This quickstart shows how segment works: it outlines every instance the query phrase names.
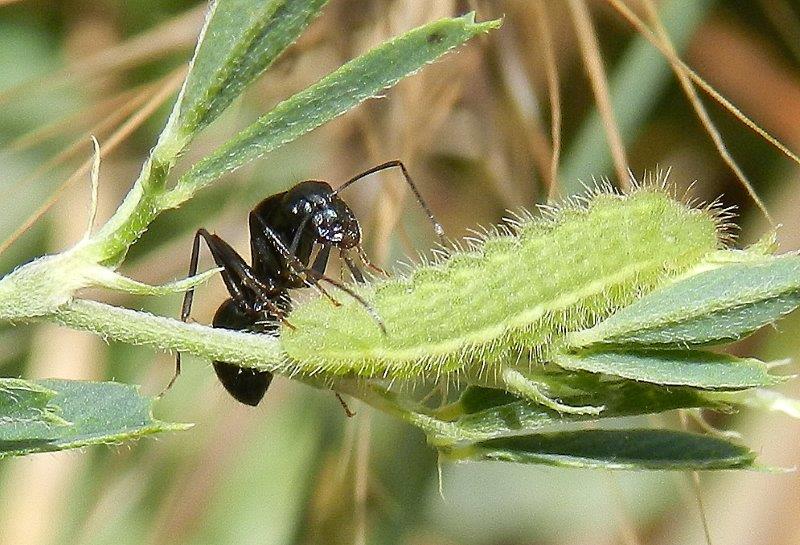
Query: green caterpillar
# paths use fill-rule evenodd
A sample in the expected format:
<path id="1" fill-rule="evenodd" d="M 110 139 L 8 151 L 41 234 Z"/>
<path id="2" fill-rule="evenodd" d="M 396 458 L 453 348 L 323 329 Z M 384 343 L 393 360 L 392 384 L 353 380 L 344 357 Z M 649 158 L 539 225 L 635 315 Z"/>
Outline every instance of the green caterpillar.
<path id="1" fill-rule="evenodd" d="M 284 327 L 280 337 L 283 351 L 302 373 L 313 375 L 318 373 L 403 380 L 464 376 L 501 384 L 506 389 L 542 401 L 539 393 L 525 379 L 524 372 L 549 361 L 548 356 L 564 346 L 566 335 L 592 326 L 662 284 L 699 264 L 707 254 L 726 247 L 730 238 L 725 213 L 714 206 L 694 207 L 675 199 L 660 185 L 638 187 L 625 196 L 605 189 L 546 212 L 543 217 L 521 216 L 470 244 L 470 248 L 453 250 L 448 256 L 415 269 L 411 276 L 377 281 L 358 290 L 373 305 L 385 323 L 388 334 L 383 335 L 370 316 L 353 300 L 344 300 L 339 308 L 320 298 L 297 306 L 290 319 L 295 329 Z"/>

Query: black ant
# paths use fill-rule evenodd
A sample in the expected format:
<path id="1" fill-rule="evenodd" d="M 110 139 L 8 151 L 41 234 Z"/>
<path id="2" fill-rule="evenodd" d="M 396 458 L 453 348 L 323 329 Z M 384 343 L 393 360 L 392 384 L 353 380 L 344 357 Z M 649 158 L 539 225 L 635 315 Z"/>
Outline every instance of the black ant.
<path id="1" fill-rule="evenodd" d="M 240 255 L 224 240 L 201 227 L 195 234 L 190 261 L 189 276 L 197 274 L 201 238 L 205 241 L 217 265 L 222 268 L 221 275 L 230 295 L 217 310 L 212 322 L 213 327 L 276 335 L 281 322 L 293 328 L 286 318 L 291 310 L 290 289 L 314 287 L 335 304 L 340 304 L 320 286 L 320 282 L 325 282 L 338 288 L 357 300 L 368 311 L 385 334 L 386 329 L 376 311 L 365 301 L 346 286 L 324 275 L 332 247 L 338 248 L 341 257 L 356 282 L 364 282 L 364 277 L 353 257 L 353 252 L 365 266 L 383 272 L 369 261 L 361 245 L 361 228 L 352 210 L 339 196 L 339 192 L 368 175 L 394 167 L 399 167 L 406 182 L 431 222 L 438 237 L 444 242 L 443 230 L 422 198 L 405 167 L 400 161 L 394 160 L 373 167 L 353 177 L 335 191 L 327 182 L 312 180 L 301 182 L 287 191 L 275 194 L 261 201 L 249 214 L 250 241 L 252 265 L 248 265 Z M 270 372 L 241 367 L 227 362 L 215 361 L 213 365 L 216 374 L 225 389 L 240 403 L 255 406 L 262 400 L 274 376 Z M 189 316 L 194 294 L 193 288 L 185 293 L 180 319 L 185 322 Z M 173 385 L 182 370 L 179 352 L 176 357 L 175 373 L 164 392 Z M 340 397 L 347 414 L 351 414 Z"/>

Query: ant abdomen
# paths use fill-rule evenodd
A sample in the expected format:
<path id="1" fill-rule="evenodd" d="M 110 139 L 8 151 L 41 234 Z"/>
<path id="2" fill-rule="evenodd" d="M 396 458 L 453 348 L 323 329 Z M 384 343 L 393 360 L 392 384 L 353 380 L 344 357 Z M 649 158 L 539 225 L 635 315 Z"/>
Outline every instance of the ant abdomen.
<path id="1" fill-rule="evenodd" d="M 216 374 L 226 391 L 239 402 L 252 406 L 258 405 L 266 393 L 273 378 L 272 373 L 251 368 L 241 367 L 230 363 L 214 360 L 213 365 Z M 234 300 L 229 298 L 219 307 L 213 319 L 212 326 L 218 328 L 237 330 L 257 330 L 269 333 L 277 329 L 277 324 L 264 324 L 257 328 L 250 316 L 241 310 Z"/>

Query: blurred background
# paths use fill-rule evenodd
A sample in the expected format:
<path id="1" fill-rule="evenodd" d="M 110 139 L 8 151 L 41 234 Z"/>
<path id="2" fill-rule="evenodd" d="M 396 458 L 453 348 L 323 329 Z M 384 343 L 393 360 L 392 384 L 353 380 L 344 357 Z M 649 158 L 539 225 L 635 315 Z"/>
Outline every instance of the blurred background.
<path id="1" fill-rule="evenodd" d="M 247 256 L 246 214 L 260 199 L 310 177 L 336 184 L 381 161 L 402 158 L 450 237 L 464 236 L 472 226 L 496 224 L 508 209 L 529 208 L 576 192 L 605 176 L 625 188 L 627 167 L 637 175 L 669 167 L 671 183 L 699 198 L 738 207 L 741 245 L 757 240 L 771 226 L 734 170 L 740 169 L 777 224 L 783 252 L 800 248 L 800 168 L 703 93 L 693 105 L 668 62 L 623 15 L 618 3 L 601 1 L 333 0 L 297 44 L 192 146 L 179 172 L 277 103 L 373 45 L 429 20 L 477 9 L 480 19 L 504 16 L 503 28 L 468 44 L 374 100 L 217 183 L 178 210 L 163 215 L 133 248 L 123 268 L 127 275 L 154 285 L 185 276 L 193 232 L 201 226 L 217 232 Z M 404 544 L 692 544 L 705 542 L 698 499 L 702 501 L 714 544 L 795 544 L 800 542 L 800 474 L 762 472 L 705 474 L 631 473 L 555 469 L 484 463 L 442 466 L 442 498 L 438 492 L 436 456 L 420 432 L 354 402 L 357 417 L 348 420 L 333 395 L 278 378 L 257 410 L 239 405 L 224 393 L 207 362 L 186 358 L 183 376 L 154 410 L 159 419 L 195 423 L 194 429 L 128 444 L 2 461 L 0 469 L 0 543 L 29 544 L 83 543 Z M 81 238 L 89 208 L 90 133 L 102 144 L 99 223 L 107 218 L 128 189 L 165 120 L 202 21 L 205 3 L 185 0 L 0 0 L 0 267 L 2 274 L 35 256 L 64 249 Z M 634 15 L 670 37 L 661 47 L 672 48 L 710 84 L 789 148 L 800 151 L 800 5 L 792 0 L 626 0 Z M 145 394 L 156 395 L 171 378 L 173 357 L 48 325 L 0 328 L 0 361 L 2 376 L 79 378 L 140 383 Z M 382 267 L 431 248 L 434 237 L 397 173 L 386 173 L 348 189 L 345 197 L 361 218 L 369 255 Z M 739 431 L 765 464 L 786 469 L 800 464 L 800 423 L 783 416 L 744 411 L 737 415 L 707 415 L 714 425 Z M 769 360 L 800 356 L 800 315 L 793 316 L 739 344 L 734 350 Z M 180 297 L 145 299 L 95 293 L 104 301 L 170 316 L 178 315 Z M 226 292 L 216 279 L 198 291 L 192 316 L 207 324 Z M 713 125 L 738 167 L 725 160 L 707 129 Z M 797 380 L 784 390 L 800 397 Z"/>

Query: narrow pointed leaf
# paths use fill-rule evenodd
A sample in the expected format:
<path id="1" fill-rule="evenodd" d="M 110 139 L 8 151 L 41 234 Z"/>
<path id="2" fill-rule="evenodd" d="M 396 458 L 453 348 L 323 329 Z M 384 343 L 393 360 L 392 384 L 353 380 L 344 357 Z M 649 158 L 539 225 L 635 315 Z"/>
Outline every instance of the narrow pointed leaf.
<path id="1" fill-rule="evenodd" d="M 574 354 L 559 354 L 554 357 L 554 362 L 565 369 L 607 374 L 629 379 L 663 385 L 675 385 L 714 390 L 732 390 L 775 385 L 783 382 L 784 378 L 769 374 L 767 366 L 761 361 L 750 358 L 737 358 L 733 356 L 694 350 L 639 350 L 621 351 L 586 352 Z"/>
<path id="2" fill-rule="evenodd" d="M 251 0 L 218 0 L 212 4 L 208 14 L 205 28 L 201 35 L 187 78 L 173 114 L 177 128 L 183 135 L 188 136 L 200 130 L 219 116 L 253 79 L 260 75 L 301 33 L 320 11 L 328 0 L 272 0 L 255 2 Z"/>
<path id="3" fill-rule="evenodd" d="M 22 455 L 41 452 L 51 452 L 97 444 L 114 444 L 161 432 L 186 429 L 188 425 L 165 423 L 153 419 L 151 411 L 152 398 L 142 397 L 136 387 L 110 382 L 104 383 L 50 379 L 38 381 L 38 385 L 55 393 L 49 403 L 59 408 L 59 414 L 69 425 L 53 426 L 43 422 L 18 423 L 11 426 L 0 426 L 0 457 Z"/>
<path id="4" fill-rule="evenodd" d="M 465 436 L 487 439 L 533 431 L 546 427 L 571 422 L 587 421 L 617 417 L 659 413 L 680 408 L 705 408 L 727 412 L 732 406 L 721 401 L 707 397 L 704 392 L 688 388 L 676 387 L 666 388 L 653 385 L 628 381 L 616 381 L 611 383 L 599 383 L 598 388 L 591 395 L 587 394 L 574 397 L 559 397 L 561 401 L 575 405 L 602 405 L 606 408 L 598 415 L 562 414 L 538 405 L 531 404 L 501 390 L 477 387 L 469 387 L 459 399 L 459 407 L 463 412 L 454 422 Z"/>
<path id="5" fill-rule="evenodd" d="M 747 448 L 716 437 L 669 430 L 647 429 L 632 429 L 628 430 L 587 430 L 536 434 L 492 439 L 468 445 L 440 450 L 446 457 L 459 461 L 479 461 L 486 460 L 549 465 L 562 467 L 637 470 L 697 470 L 738 469 L 751 467 L 755 459 L 755 454 Z"/>
<path id="6" fill-rule="evenodd" d="M 567 342 L 572 348 L 602 345 L 665 347 L 724 343 L 739 339 L 791 312 L 800 304 L 800 255 L 784 255 L 751 262 L 725 264 L 711 270 L 694 275 L 655 291 L 621 310 L 592 328 L 568 335 Z"/>
<path id="7" fill-rule="evenodd" d="M 474 14 L 468 14 L 459 18 L 445 19 L 419 27 L 377 47 L 344 65 L 310 87 L 277 105 L 274 109 L 196 165 L 182 177 L 172 198 L 182 200 L 217 178 L 327 122 L 369 98 L 377 96 L 382 90 L 395 84 L 404 77 L 414 73 L 443 54 L 478 34 L 500 26 L 498 21 L 474 23 Z"/>

